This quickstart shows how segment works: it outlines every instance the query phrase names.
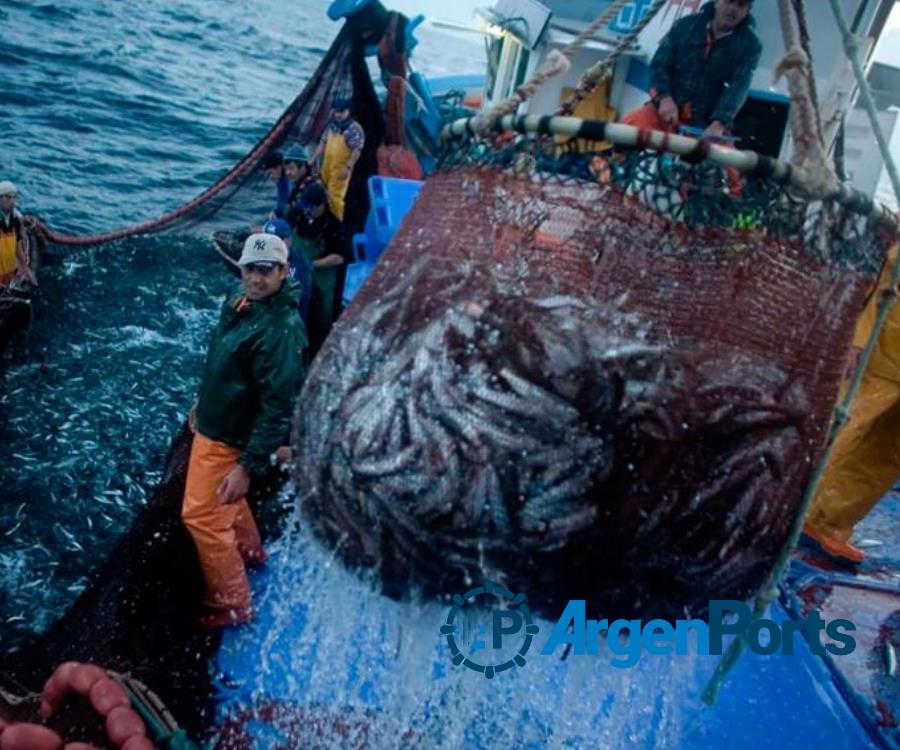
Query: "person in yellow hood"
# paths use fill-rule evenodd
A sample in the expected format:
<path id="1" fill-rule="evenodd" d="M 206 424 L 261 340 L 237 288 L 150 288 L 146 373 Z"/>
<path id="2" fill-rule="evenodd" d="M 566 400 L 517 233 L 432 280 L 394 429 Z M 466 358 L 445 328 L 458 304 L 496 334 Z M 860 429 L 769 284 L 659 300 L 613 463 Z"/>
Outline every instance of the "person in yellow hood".
<path id="1" fill-rule="evenodd" d="M 865 554 L 850 541 L 855 527 L 900 478 L 900 305 L 895 305 L 889 313 L 851 409 L 850 418 L 837 437 L 833 453 L 819 486 L 804 526 L 804 533 L 816 542 L 830 555 L 855 563 L 863 562 Z M 882 291 L 887 288 L 890 269 L 897 255 L 898 247 L 893 247 L 878 286 L 878 292 L 873 295 L 857 327 L 854 348 L 858 356 L 874 326 L 878 303 Z"/>
<path id="2" fill-rule="evenodd" d="M 11 182 L 3 180 L 0 184 L 0 287 L 6 286 L 18 276 L 35 285 L 37 281 L 29 265 L 26 251 L 22 219 L 16 208 L 18 192 L 16 186 Z"/>
<path id="3" fill-rule="evenodd" d="M 329 207 L 332 213 L 339 221 L 343 221 L 345 209 L 345 200 L 354 168 L 361 155 L 365 142 L 365 134 L 361 125 L 351 117 L 351 99 L 347 97 L 335 97 L 332 104 L 332 118 L 325 130 L 311 160 L 315 165 L 321 157 L 322 161 L 320 173 L 327 192 Z"/>

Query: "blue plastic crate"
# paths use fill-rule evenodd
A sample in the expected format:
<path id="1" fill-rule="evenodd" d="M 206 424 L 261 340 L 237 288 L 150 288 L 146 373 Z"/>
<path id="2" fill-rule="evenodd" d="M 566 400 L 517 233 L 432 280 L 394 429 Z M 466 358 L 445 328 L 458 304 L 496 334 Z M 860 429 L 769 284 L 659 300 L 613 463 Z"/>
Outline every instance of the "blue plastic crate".
<path id="1" fill-rule="evenodd" d="M 366 262 L 359 262 L 348 265 L 346 274 L 342 300 L 345 307 L 351 302 L 363 285 L 368 275 L 374 267 L 374 263 Z"/>
<path id="2" fill-rule="evenodd" d="M 366 261 L 373 262 L 379 257 L 394 235 L 413 204 L 424 182 L 376 176 L 369 179 L 370 210 L 364 233 L 366 237 Z"/>
<path id="3" fill-rule="evenodd" d="M 358 233 L 354 235 L 352 244 L 354 260 L 357 263 L 366 261 L 368 240 L 367 234 L 365 233 Z"/>
<path id="4" fill-rule="evenodd" d="M 353 235 L 353 254 L 356 262 L 348 266 L 343 296 L 343 302 L 345 306 L 352 300 L 397 230 L 413 204 L 424 182 L 375 176 L 369 179 L 370 209 L 363 232 Z"/>

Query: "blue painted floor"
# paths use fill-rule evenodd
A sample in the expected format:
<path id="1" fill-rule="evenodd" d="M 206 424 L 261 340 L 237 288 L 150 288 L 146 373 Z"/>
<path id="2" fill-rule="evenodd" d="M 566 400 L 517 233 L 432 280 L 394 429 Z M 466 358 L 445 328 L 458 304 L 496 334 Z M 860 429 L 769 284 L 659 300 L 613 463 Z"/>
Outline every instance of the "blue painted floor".
<path id="1" fill-rule="evenodd" d="M 242 727 L 257 747 L 346 745 L 385 747 L 560 747 L 726 748 L 730 750 L 897 747 L 897 734 L 889 713 L 899 711 L 896 677 L 888 674 L 883 657 L 885 625 L 900 606 L 900 497 L 892 494 L 860 526 L 857 540 L 866 540 L 870 560 L 858 570 L 831 568 L 807 550 L 793 563 L 783 602 L 772 606 L 771 618 L 780 620 L 812 603 L 828 619 L 843 616 L 859 621 L 858 648 L 852 656 L 825 659 L 811 655 L 803 638 L 796 635 L 794 656 L 761 656 L 747 653 L 730 676 L 715 707 L 705 707 L 699 697 L 718 660 L 714 657 L 644 657 L 633 670 L 614 669 L 600 657 L 534 657 L 522 668 L 491 680 L 452 665 L 448 648 L 439 633 L 447 605 L 399 603 L 384 598 L 336 563 L 305 535 L 275 545 L 270 565 L 252 579 L 260 618 L 252 625 L 226 633 L 218 659 L 218 711 L 221 724 L 240 714 Z M 878 700 L 887 704 L 888 716 L 878 713 Z"/>

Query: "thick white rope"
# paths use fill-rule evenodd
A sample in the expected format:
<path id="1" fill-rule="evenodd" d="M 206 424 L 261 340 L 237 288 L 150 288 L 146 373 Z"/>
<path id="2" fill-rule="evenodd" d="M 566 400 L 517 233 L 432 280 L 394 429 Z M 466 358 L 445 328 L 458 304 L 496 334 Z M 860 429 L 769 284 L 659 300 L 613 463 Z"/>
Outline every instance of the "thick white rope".
<path id="1" fill-rule="evenodd" d="M 774 69 L 775 80 L 785 77 L 792 102 L 790 117 L 794 146 L 793 166 L 800 172 L 798 183 L 808 197 L 819 198 L 832 194 L 837 184 L 837 179 L 830 166 L 825 148 L 820 138 L 811 86 L 811 62 L 797 39 L 793 22 L 793 8 L 789 0 L 779 0 L 779 11 L 786 52 Z"/>
<path id="2" fill-rule="evenodd" d="M 572 96 L 561 107 L 557 113 L 563 115 L 572 114 L 583 99 L 609 76 L 612 67 L 615 63 L 626 51 L 666 4 L 669 0 L 656 0 L 638 24 L 625 36 L 618 43 L 613 51 L 607 56 L 596 63 L 583 74 Z"/>
<path id="3" fill-rule="evenodd" d="M 551 51 L 529 81 L 518 87 L 512 95 L 475 119 L 473 126 L 476 132 L 484 135 L 493 130 L 495 122 L 504 116 L 516 113 L 521 104 L 529 100 L 543 83 L 569 70 L 572 56 L 605 27 L 607 26 L 628 0 L 616 0 L 610 6 L 570 43 L 560 50 Z"/>

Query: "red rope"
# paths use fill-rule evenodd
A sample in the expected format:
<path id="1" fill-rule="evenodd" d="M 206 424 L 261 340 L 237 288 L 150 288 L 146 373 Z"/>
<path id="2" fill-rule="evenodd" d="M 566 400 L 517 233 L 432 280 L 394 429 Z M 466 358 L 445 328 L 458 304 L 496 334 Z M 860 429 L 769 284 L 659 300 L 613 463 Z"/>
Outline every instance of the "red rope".
<path id="1" fill-rule="evenodd" d="M 248 173 L 265 153 L 286 135 L 298 116 L 298 110 L 307 99 L 307 93 L 313 91 L 321 85 L 325 70 L 331 66 L 339 52 L 347 43 L 346 26 L 334 41 L 328 54 L 304 88 L 262 140 L 218 182 L 184 205 L 153 220 L 122 229 L 102 234 L 81 236 L 58 233 L 42 222 L 37 222 L 36 229 L 49 242 L 59 245 L 81 247 L 106 243 L 132 236 L 156 232 L 203 205 Z"/>

